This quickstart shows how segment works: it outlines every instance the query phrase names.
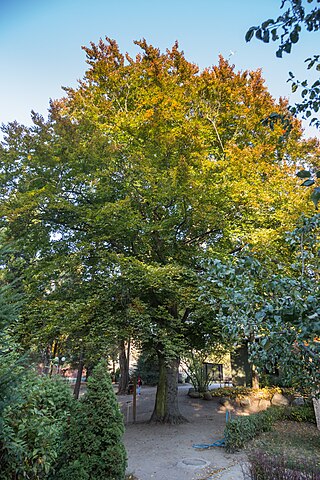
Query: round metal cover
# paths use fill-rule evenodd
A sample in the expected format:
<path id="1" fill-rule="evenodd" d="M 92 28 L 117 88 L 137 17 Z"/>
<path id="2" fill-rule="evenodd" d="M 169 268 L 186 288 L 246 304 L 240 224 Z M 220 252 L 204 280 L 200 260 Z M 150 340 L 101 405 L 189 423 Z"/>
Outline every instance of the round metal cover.
<path id="1" fill-rule="evenodd" d="M 199 468 L 203 468 L 209 465 L 209 462 L 205 460 L 198 458 L 187 458 L 181 460 L 178 465 L 182 466 L 180 467 Z"/>

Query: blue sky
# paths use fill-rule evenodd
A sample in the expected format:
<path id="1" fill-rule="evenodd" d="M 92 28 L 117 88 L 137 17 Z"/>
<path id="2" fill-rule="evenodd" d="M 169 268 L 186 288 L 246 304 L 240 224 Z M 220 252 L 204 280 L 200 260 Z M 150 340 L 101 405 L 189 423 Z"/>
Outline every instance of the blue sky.
<path id="1" fill-rule="evenodd" d="M 102 0 L 0 0 L 0 58 L 1 64 L 0 87 L 0 122 L 6 123 L 13 120 L 30 125 L 30 113 L 32 109 L 46 116 L 49 99 L 64 96 L 60 86 L 76 86 L 76 80 L 82 78 L 86 68 L 84 51 L 80 47 L 108 36 L 117 40 L 122 51 L 127 51 L 132 55 L 138 51 L 132 41 L 143 37 L 163 51 L 177 40 L 189 61 L 195 62 L 202 68 L 216 64 L 220 53 L 234 64 L 238 70 L 261 68 L 268 87 L 273 97 L 285 96 L 294 101 L 287 80 L 289 70 L 294 71 L 302 80 L 305 76 L 303 60 L 318 51 L 320 34 L 303 34 L 300 42 L 295 47 L 292 54 L 280 59 L 275 58 L 275 45 L 252 41 L 247 45 L 243 37 L 249 27 L 269 18 L 274 18 L 279 14 L 280 0 Z M 319 136 L 319 132 L 307 128 L 307 134 Z"/>

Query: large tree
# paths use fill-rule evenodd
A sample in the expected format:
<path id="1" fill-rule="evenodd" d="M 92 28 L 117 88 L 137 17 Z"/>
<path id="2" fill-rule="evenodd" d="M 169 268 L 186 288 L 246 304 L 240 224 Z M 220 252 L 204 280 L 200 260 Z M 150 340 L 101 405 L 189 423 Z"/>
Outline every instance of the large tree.
<path id="1" fill-rule="evenodd" d="M 114 331 L 118 341 L 133 334 L 143 344 L 155 350 L 159 358 L 160 374 L 153 420 L 175 422 L 182 420 L 177 405 L 177 370 L 180 356 L 190 345 L 188 336 L 197 324 L 198 333 L 207 329 L 205 309 L 198 302 L 204 256 L 220 256 L 242 249 L 247 243 L 273 251 L 275 260 L 281 252 L 281 236 L 306 206 L 303 190 L 296 188 L 295 169 L 304 157 L 314 155 L 316 144 L 301 140 L 300 123 L 288 113 L 286 102 L 277 104 L 267 91 L 260 72 L 238 72 L 221 57 L 218 65 L 200 72 L 197 66 L 187 61 L 176 44 L 164 54 L 144 41 L 136 42 L 141 51 L 135 59 L 121 54 L 115 41 L 108 39 L 85 49 L 89 68 L 76 89 L 67 88 L 65 98 L 51 102 L 48 122 L 33 114 L 33 127 L 27 128 L 14 123 L 4 127 L 5 139 L 0 155 L 3 163 L 1 183 L 2 218 L 12 237 L 19 238 L 30 294 L 36 305 L 48 306 L 49 321 L 31 308 L 27 320 L 31 340 L 36 331 L 49 331 L 56 339 L 73 338 L 99 345 Z"/>

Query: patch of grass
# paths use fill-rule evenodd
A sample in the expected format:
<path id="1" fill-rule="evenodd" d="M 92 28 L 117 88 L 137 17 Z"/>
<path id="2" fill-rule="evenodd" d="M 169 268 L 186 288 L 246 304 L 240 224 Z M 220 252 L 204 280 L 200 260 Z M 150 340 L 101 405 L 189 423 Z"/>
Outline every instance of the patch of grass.
<path id="1" fill-rule="evenodd" d="M 319 468 L 314 461 L 312 463 L 301 460 L 296 468 L 289 465 L 288 460 L 285 455 L 279 456 L 274 456 L 260 450 L 256 450 L 248 455 L 249 461 L 243 468 L 244 478 L 248 480 L 320 480 L 320 473 Z"/>
<path id="2" fill-rule="evenodd" d="M 308 468 L 308 465 L 314 469 L 315 465 L 320 472 L 320 432 L 315 425 L 308 423 L 300 423 L 289 421 L 282 421 L 274 424 L 272 431 L 263 433 L 251 442 L 248 448 L 248 453 L 250 458 L 250 452 L 259 451 L 276 458 L 285 458 L 287 468 L 297 470 L 303 465 L 304 470 Z"/>

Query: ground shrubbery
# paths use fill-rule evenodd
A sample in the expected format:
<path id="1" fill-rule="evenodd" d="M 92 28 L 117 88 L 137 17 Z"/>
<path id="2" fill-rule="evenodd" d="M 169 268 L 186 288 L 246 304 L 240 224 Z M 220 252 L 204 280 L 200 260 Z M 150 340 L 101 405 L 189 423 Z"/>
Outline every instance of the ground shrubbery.
<path id="1" fill-rule="evenodd" d="M 1 396 L 0 401 L 0 461 L 1 465 L 0 480 L 9 480 L 30 479 L 34 480 L 45 479 L 54 468 L 59 454 L 59 447 L 63 431 L 67 424 L 67 419 L 71 409 L 72 399 L 69 388 L 61 379 L 54 379 L 39 376 L 29 368 L 17 363 L 13 355 L 9 354 L 2 358 L 2 371 L 0 377 Z"/>
<path id="2" fill-rule="evenodd" d="M 298 468 L 291 465 L 290 466 L 291 460 L 284 455 L 278 456 L 271 455 L 260 450 L 257 450 L 249 453 L 248 462 L 244 470 L 245 476 L 246 479 L 255 480 L 320 480 L 319 464 L 318 466 L 316 462 L 311 462 L 300 459 Z"/>
<path id="3" fill-rule="evenodd" d="M 247 416 L 240 416 L 233 419 L 228 422 L 225 429 L 225 439 L 227 451 L 234 452 L 242 448 L 253 438 L 263 432 L 270 431 L 274 422 L 284 418 L 284 409 L 280 407 L 271 407 L 264 411 Z"/>
<path id="4" fill-rule="evenodd" d="M 122 440 L 124 430 L 122 417 L 113 391 L 110 377 L 104 364 L 98 365 L 88 383 L 88 392 L 79 403 L 72 398 L 68 385 L 60 378 L 50 378 L 37 375 L 32 369 L 16 359 L 14 354 L 1 355 L 2 367 L 0 379 L 0 480 L 106 480 L 121 480 L 125 479 L 126 455 Z"/>
<path id="5" fill-rule="evenodd" d="M 300 407 L 271 407 L 264 411 L 246 416 L 239 416 L 229 421 L 226 426 L 225 431 L 225 435 L 226 449 L 230 452 L 234 452 L 242 448 L 248 444 L 248 442 L 263 432 L 267 432 L 271 430 L 273 425 L 276 421 L 283 420 L 307 421 L 315 423 L 314 409 L 310 406 L 302 406 Z"/>

